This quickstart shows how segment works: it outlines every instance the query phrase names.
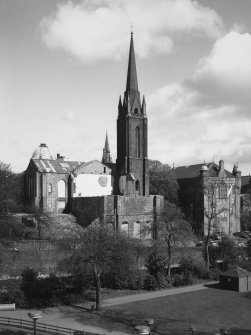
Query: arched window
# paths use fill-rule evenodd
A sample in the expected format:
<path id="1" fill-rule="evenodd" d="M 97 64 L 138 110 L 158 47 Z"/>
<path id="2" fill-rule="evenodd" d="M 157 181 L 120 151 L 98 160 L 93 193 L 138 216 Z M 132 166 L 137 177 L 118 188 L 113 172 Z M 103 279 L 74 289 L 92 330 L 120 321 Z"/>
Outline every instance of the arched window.
<path id="1" fill-rule="evenodd" d="M 48 193 L 52 193 L 52 184 L 50 183 L 47 185 L 48 189 Z"/>
<path id="2" fill-rule="evenodd" d="M 121 226 L 121 232 L 127 234 L 125 235 L 129 235 L 129 226 L 128 222 L 123 222 Z"/>
<path id="3" fill-rule="evenodd" d="M 107 225 L 109 232 L 113 233 L 114 231 L 114 223 L 113 222 L 109 222 Z"/>
<path id="4" fill-rule="evenodd" d="M 140 128 L 138 127 L 136 127 L 135 131 L 136 147 L 136 158 L 140 158 Z"/>
<path id="5" fill-rule="evenodd" d="M 141 238 L 141 226 L 140 221 L 139 223 L 138 221 L 134 223 L 134 238 Z"/>
<path id="6" fill-rule="evenodd" d="M 60 180 L 58 183 L 58 197 L 61 198 L 65 198 L 66 194 L 66 187 L 65 182 L 64 180 Z"/>
<path id="7" fill-rule="evenodd" d="M 138 114 L 138 108 L 135 108 L 134 110 L 134 114 Z"/>

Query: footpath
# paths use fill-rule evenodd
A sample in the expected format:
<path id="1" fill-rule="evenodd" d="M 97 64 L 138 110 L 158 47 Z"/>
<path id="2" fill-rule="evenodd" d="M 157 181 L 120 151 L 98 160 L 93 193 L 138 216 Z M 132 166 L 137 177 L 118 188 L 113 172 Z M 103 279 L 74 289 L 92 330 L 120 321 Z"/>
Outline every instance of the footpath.
<path id="1" fill-rule="evenodd" d="M 112 323 L 96 313 L 87 312 L 93 303 L 89 302 L 84 304 L 79 304 L 75 306 L 62 306 L 43 309 L 41 310 L 43 317 L 39 322 L 51 325 L 98 334 L 111 335 L 127 335 L 133 333 L 133 329 L 124 325 L 120 325 L 119 322 Z M 151 292 L 135 294 L 103 300 L 103 307 L 107 307 L 122 304 L 130 303 L 136 301 L 146 300 L 151 299 L 173 295 L 208 289 L 208 285 L 217 283 L 215 282 L 210 282 L 183 287 L 166 289 Z M 27 314 L 32 310 L 25 310 L 6 311 L 0 311 L 0 316 L 21 319 L 31 321 Z"/>

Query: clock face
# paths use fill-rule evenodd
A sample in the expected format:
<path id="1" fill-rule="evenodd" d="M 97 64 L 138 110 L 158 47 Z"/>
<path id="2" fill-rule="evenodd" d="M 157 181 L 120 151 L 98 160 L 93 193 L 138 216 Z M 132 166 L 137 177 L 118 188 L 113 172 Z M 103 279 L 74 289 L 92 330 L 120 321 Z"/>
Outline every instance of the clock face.
<path id="1" fill-rule="evenodd" d="M 102 187 L 106 187 L 108 182 L 108 178 L 105 176 L 100 176 L 98 180 L 99 185 Z"/>

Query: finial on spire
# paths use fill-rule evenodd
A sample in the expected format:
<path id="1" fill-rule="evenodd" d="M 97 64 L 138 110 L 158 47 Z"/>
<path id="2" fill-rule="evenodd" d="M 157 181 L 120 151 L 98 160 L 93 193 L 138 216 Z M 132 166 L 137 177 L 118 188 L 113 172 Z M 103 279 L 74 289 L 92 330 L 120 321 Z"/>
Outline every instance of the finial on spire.
<path id="1" fill-rule="evenodd" d="M 131 23 L 131 35 L 133 35 L 133 23 Z"/>

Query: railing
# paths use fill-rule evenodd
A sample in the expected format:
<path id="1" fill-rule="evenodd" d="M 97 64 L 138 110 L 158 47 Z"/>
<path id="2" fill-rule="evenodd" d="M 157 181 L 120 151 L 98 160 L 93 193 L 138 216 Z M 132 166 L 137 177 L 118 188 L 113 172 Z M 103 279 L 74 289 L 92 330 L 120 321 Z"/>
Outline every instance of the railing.
<path id="1" fill-rule="evenodd" d="M 45 334 L 54 335 L 94 335 L 94 333 L 86 332 L 78 330 L 50 325 L 38 322 L 36 324 L 36 329 L 37 333 L 41 333 Z M 4 317 L 0 317 L 0 326 L 15 328 L 17 328 L 20 330 L 24 330 L 28 331 L 33 332 L 34 328 L 34 323 L 31 321 L 20 319 Z"/>

